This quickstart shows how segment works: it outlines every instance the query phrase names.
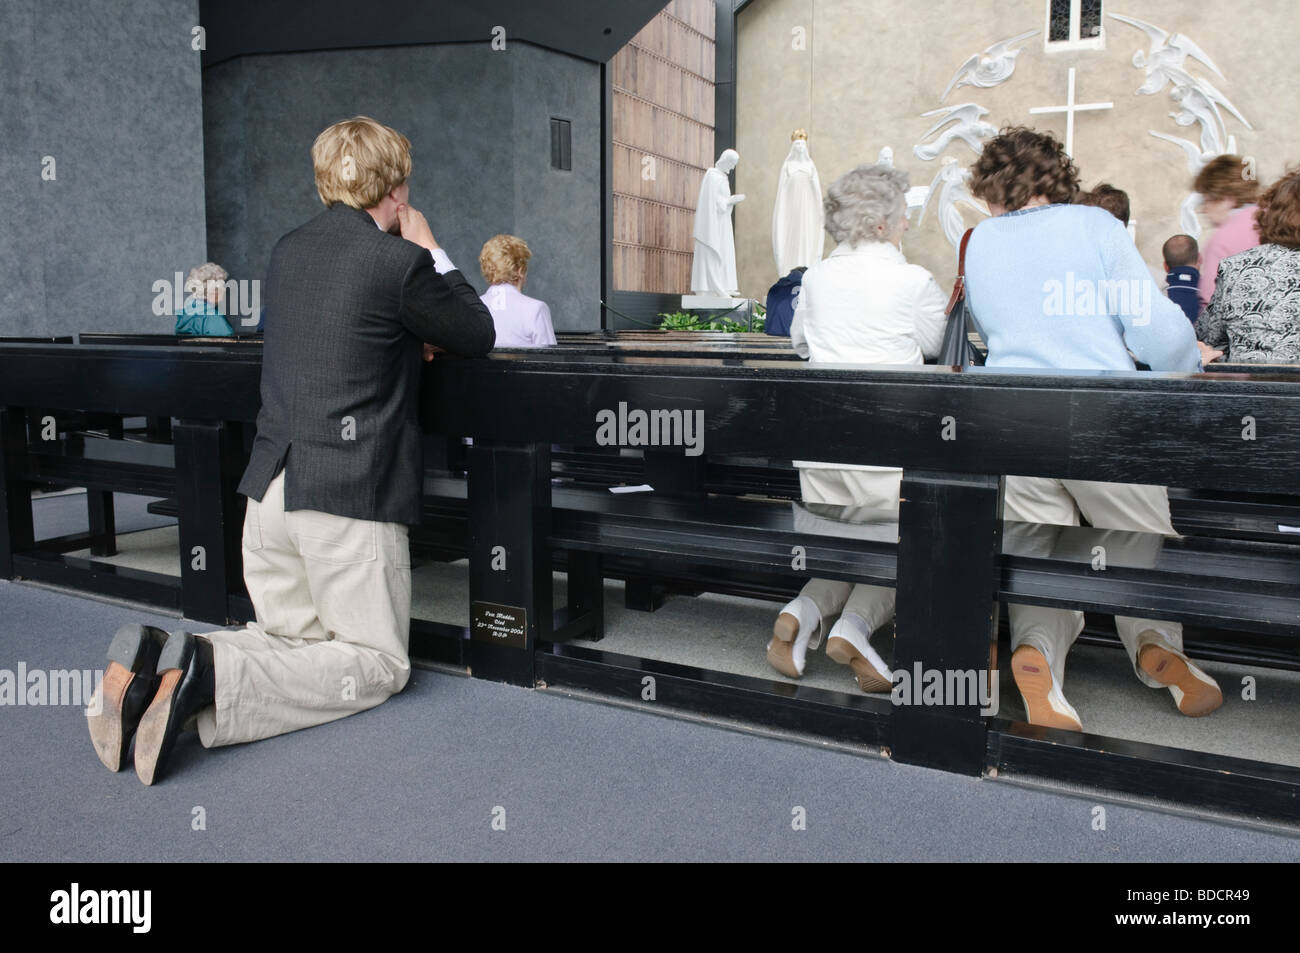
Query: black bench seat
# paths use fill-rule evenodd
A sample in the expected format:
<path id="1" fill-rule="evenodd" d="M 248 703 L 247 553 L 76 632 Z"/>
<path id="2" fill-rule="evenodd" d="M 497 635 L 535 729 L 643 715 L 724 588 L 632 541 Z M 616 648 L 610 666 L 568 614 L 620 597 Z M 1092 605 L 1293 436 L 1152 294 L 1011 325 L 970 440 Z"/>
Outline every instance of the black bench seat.
<path id="1" fill-rule="evenodd" d="M 997 600 L 1171 620 L 1210 628 L 1300 637 L 1300 551 L 1283 544 L 1197 537 L 1166 537 L 1156 534 L 1005 521 L 996 596 Z M 783 576 L 793 579 L 824 578 L 892 586 L 896 579 L 898 524 L 857 512 L 841 523 L 823 515 L 812 524 L 802 518 L 809 509 L 782 502 L 715 497 L 696 499 L 645 493 L 626 494 L 557 485 L 552 488 L 552 521 L 547 543 L 554 548 L 642 560 L 653 565 L 715 567 L 733 572 Z M 425 495 L 445 503 L 440 516 L 447 517 L 467 498 L 464 480 L 431 476 L 425 480 Z M 816 515 L 860 508 L 815 506 Z M 794 547 L 803 547 L 803 569 L 794 569 Z"/>

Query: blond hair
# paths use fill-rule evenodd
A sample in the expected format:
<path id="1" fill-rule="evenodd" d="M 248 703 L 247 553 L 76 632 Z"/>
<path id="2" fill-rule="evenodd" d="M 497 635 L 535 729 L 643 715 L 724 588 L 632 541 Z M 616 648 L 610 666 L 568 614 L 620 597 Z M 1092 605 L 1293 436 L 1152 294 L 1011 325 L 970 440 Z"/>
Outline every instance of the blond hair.
<path id="1" fill-rule="evenodd" d="M 515 236 L 506 234 L 499 234 L 486 241 L 479 256 L 479 265 L 484 278 L 491 284 L 514 281 L 518 276 L 526 271 L 531 255 L 531 251 L 523 240 Z"/>
<path id="2" fill-rule="evenodd" d="M 390 192 L 408 179 L 411 172 L 410 142 L 404 135 L 368 117 L 359 116 L 331 125 L 319 134 L 311 149 L 317 192 L 327 208 L 339 203 L 360 209 L 373 208 Z"/>

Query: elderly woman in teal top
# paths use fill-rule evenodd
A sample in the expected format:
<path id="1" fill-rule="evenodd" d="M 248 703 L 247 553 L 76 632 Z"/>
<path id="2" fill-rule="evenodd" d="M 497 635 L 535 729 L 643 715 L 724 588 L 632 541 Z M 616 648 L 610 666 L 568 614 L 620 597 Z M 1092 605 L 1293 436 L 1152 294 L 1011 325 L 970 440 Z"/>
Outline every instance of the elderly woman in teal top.
<path id="1" fill-rule="evenodd" d="M 1123 225 L 1103 209 L 1070 204 L 1078 190 L 1078 171 L 1055 137 L 1018 126 L 989 141 L 972 167 L 971 192 L 986 201 L 993 216 L 975 227 L 967 249 L 965 287 L 974 318 L 989 346 L 987 368 L 1036 368 L 1064 373 L 1102 370 L 1135 371 L 1133 354 L 1155 371 L 1195 371 L 1219 353 L 1200 345 L 1180 308 L 1161 294 Z M 1005 479 L 1003 519 L 1038 524 L 1079 526 L 1081 515 L 1095 528 L 1174 535 L 1166 487 L 1009 475 Z M 1082 721 L 1063 693 L 1066 654 L 1084 626 L 1083 612 L 1042 606 L 1009 605 L 1013 675 L 1031 724 L 1080 731 Z M 1180 712 L 1192 716 L 1209 714 L 1223 703 L 1217 683 L 1183 654 L 1181 623 L 1119 616 L 1115 623 L 1137 678 L 1148 687 L 1169 689 Z"/>
<path id="2" fill-rule="evenodd" d="M 182 311 L 178 312 L 175 333 L 208 336 L 233 336 L 233 330 L 223 314 L 221 306 L 228 274 L 224 269 L 214 263 L 208 262 L 196 267 L 190 271 L 186 281 L 186 291 L 190 296 L 185 302 Z"/>

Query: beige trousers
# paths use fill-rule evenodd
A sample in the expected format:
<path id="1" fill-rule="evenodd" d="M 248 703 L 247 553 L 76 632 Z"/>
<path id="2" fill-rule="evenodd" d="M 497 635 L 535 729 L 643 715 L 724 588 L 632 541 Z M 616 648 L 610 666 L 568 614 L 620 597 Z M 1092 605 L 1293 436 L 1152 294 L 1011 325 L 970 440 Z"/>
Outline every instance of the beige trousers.
<path id="1" fill-rule="evenodd" d="M 866 510 L 892 512 L 895 520 L 898 512 L 902 471 L 897 469 L 845 470 L 800 468 L 801 493 L 804 502 L 860 507 Z M 872 632 L 893 619 L 895 607 L 895 589 L 833 580 L 811 579 L 802 589 L 800 595 L 807 597 L 816 605 L 821 615 L 821 625 L 809 644 L 816 648 L 840 615 L 845 613 L 857 615 L 865 621 Z"/>
<path id="2" fill-rule="evenodd" d="M 377 705 L 406 686 L 410 673 L 408 650 L 411 588 L 408 531 L 406 525 L 352 519 L 306 510 L 285 512 L 283 472 L 270 483 L 262 502 L 248 499 L 242 545 L 245 581 L 257 618 L 242 629 L 200 633 L 214 644 L 215 705 L 201 711 L 197 720 L 201 743 L 207 747 L 257 740 L 324 723 Z"/>
<path id="3" fill-rule="evenodd" d="M 1003 519 L 1035 523 L 1079 526 L 1081 513 L 1095 528 L 1147 532 L 1174 535 L 1166 488 L 1157 486 L 1006 476 Z M 1029 643 L 1043 653 L 1060 685 L 1064 686 L 1064 666 L 1067 653 L 1084 626 L 1084 616 L 1081 611 L 1008 604 L 1012 650 Z M 1142 645 L 1163 640 L 1177 650 L 1182 651 L 1182 628 L 1181 623 L 1115 616 L 1116 628 L 1139 680 L 1151 687 L 1164 688 L 1137 668 L 1137 654 Z M 1140 636 L 1144 631 L 1157 634 Z"/>

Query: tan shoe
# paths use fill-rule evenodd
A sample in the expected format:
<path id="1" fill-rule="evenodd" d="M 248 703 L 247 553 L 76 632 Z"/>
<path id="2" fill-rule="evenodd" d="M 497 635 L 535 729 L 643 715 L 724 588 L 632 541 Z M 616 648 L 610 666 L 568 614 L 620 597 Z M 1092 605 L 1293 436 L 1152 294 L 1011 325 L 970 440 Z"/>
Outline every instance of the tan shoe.
<path id="1" fill-rule="evenodd" d="M 1082 732 L 1081 722 L 1076 711 L 1065 698 L 1042 652 L 1030 645 L 1022 645 L 1013 652 L 1011 663 L 1013 676 L 1023 701 L 1030 724 Z"/>
<path id="2" fill-rule="evenodd" d="M 795 655 L 796 643 L 800 634 L 799 619 L 789 612 L 782 612 L 774 623 L 773 636 L 767 647 L 767 658 L 772 667 L 782 674 L 790 678 L 800 678 L 803 670 L 803 652 L 797 661 Z M 812 633 L 807 633 L 802 641 L 804 650 Z"/>
<path id="3" fill-rule="evenodd" d="M 1169 688 L 1180 712 L 1187 716 L 1196 717 L 1207 715 L 1218 709 L 1223 703 L 1222 692 L 1213 678 L 1201 670 L 1181 653 L 1166 644 L 1148 643 L 1140 648 L 1138 654 L 1138 667 L 1152 679 Z"/>
<path id="4" fill-rule="evenodd" d="M 827 641 L 826 653 L 832 660 L 850 667 L 861 691 L 868 694 L 890 692 L 893 684 L 892 673 L 881 658 L 859 632 L 848 626 L 837 623 L 832 629 Z"/>

